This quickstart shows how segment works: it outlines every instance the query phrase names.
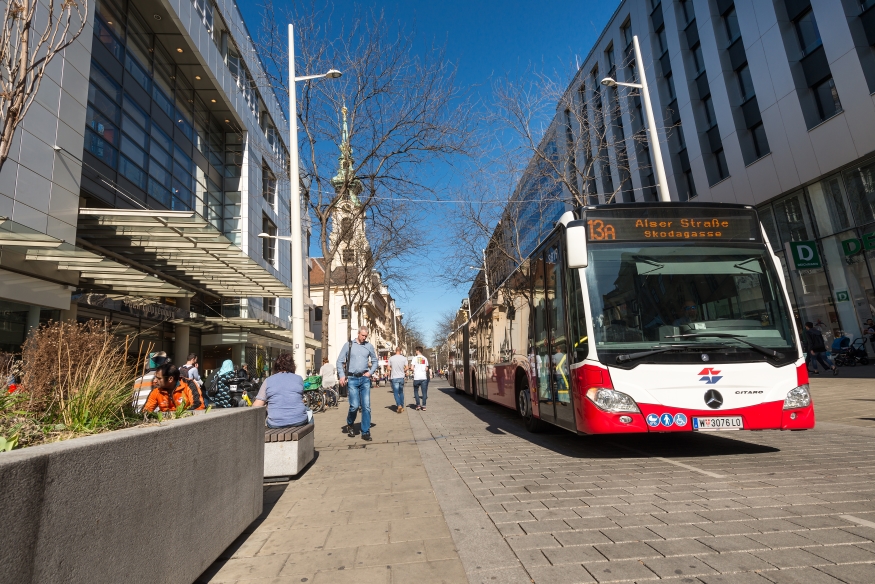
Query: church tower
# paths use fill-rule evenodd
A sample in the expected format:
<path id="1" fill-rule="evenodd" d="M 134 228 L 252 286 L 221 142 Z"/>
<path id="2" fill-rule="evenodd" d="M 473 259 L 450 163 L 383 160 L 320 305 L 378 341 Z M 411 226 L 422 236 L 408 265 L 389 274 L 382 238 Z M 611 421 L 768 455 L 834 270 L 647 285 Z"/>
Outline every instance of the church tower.
<path id="1" fill-rule="evenodd" d="M 331 231 L 329 235 L 329 244 L 332 250 L 336 250 L 330 269 L 351 265 L 361 265 L 365 254 L 369 253 L 369 245 L 365 235 L 364 215 L 359 198 L 363 188 L 361 181 L 355 176 L 354 166 L 347 122 L 348 109 L 344 106 L 342 110 L 342 140 L 340 146 L 339 166 L 337 174 L 330 180 L 340 200 L 333 213 Z"/>

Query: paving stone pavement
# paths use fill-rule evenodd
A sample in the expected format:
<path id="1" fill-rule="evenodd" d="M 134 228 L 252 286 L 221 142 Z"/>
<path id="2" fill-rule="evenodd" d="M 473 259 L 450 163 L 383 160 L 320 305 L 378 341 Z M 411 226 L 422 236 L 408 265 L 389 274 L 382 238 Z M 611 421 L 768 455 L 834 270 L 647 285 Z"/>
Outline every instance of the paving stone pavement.
<path id="1" fill-rule="evenodd" d="M 374 388 L 375 442 L 363 449 L 347 447 L 363 443 L 340 434 L 346 407 L 316 416 L 318 458 L 299 480 L 266 489 L 264 514 L 200 580 L 204 582 L 399 582 L 544 583 L 669 581 L 700 584 L 875 583 L 875 383 L 870 379 L 817 378 L 811 381 L 819 427 L 808 432 L 746 432 L 625 436 L 576 436 L 558 429 L 538 436 L 527 432 L 514 412 L 495 405 L 477 406 L 436 379 L 431 383 L 428 411 L 396 414 L 387 408 L 393 402 L 388 388 Z"/>
<path id="2" fill-rule="evenodd" d="M 468 583 L 467 578 L 423 464 L 406 413 L 396 414 L 390 387 L 376 387 L 372 389 L 373 442 L 366 443 L 359 438 L 360 416 L 356 425 L 357 438 L 349 438 L 339 430 L 345 423 L 348 405 L 344 399 L 338 407 L 315 415 L 317 458 L 300 477 L 285 484 L 265 487 L 264 512 L 197 581 L 205 583 L 277 584 L 306 582 L 313 583 L 395 584 Z M 412 398 L 412 385 L 408 382 L 405 395 Z"/>
<path id="3" fill-rule="evenodd" d="M 468 398 L 433 384 L 429 411 L 412 424 L 428 471 L 470 582 L 649 582 L 662 579 L 693 583 L 875 583 L 875 384 L 870 380 L 817 379 L 812 382 L 815 403 L 824 402 L 816 430 L 804 432 L 741 432 L 710 434 L 580 437 L 558 430 L 539 435 L 528 434 L 514 412 L 495 405 L 477 406 Z M 482 517 L 459 500 L 473 499 Z M 477 542 L 488 540 L 488 551 Z"/>

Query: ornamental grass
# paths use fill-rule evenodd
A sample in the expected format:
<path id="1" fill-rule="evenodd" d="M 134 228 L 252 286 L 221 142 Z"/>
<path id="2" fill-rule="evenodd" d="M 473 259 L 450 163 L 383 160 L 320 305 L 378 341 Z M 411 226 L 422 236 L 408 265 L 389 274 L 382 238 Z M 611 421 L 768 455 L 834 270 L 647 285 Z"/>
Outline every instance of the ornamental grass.
<path id="1" fill-rule="evenodd" d="M 21 382 L 13 392 L 6 391 L 0 402 L 0 435 L 9 440 L 18 438 L 18 447 L 86 435 L 142 423 L 142 417 L 137 416 L 132 408 L 133 386 L 138 373 L 136 365 L 129 360 L 130 338 L 117 336 L 107 322 L 92 320 L 85 323 L 51 322 L 40 327 L 23 345 L 20 363 Z M 3 373 L 4 356 L 0 354 L 0 373 Z"/>

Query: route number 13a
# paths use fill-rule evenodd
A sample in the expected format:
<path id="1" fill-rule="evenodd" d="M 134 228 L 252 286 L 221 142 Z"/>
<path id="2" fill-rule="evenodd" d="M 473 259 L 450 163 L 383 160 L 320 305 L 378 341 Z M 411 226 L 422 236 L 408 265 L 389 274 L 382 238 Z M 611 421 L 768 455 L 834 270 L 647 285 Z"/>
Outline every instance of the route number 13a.
<path id="1" fill-rule="evenodd" d="M 596 241 L 607 240 L 615 240 L 616 238 L 615 230 L 613 226 L 609 224 L 606 226 L 602 220 L 597 219 L 587 221 L 589 229 L 589 238 Z"/>

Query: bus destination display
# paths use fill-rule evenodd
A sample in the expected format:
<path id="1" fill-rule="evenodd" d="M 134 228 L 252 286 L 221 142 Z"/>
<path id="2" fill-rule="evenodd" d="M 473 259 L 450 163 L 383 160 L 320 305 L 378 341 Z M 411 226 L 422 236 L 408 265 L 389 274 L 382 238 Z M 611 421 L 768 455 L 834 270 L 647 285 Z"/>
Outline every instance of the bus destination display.
<path id="1" fill-rule="evenodd" d="M 674 206 L 658 208 L 643 206 L 639 209 L 595 209 L 586 211 L 587 237 L 589 241 L 677 241 L 684 240 L 745 242 L 762 241 L 755 212 L 741 209 L 710 209 L 699 207 Z"/>

